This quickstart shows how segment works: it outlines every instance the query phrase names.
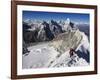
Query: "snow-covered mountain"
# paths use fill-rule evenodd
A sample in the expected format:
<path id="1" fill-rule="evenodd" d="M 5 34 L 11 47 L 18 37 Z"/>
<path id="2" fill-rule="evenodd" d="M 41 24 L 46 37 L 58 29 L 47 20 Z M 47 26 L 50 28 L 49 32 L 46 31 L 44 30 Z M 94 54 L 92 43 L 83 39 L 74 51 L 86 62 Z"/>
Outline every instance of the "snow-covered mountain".
<path id="1" fill-rule="evenodd" d="M 30 44 L 32 44 L 34 45 L 24 47 L 28 43 L 26 43 L 24 40 L 24 46 L 23 46 L 25 51 L 26 50 L 25 54 L 23 54 L 22 59 L 22 67 L 23 69 L 28 68 L 42 68 L 59 67 L 63 67 L 80 66 L 85 66 L 89 65 L 90 60 L 89 59 L 89 41 L 87 35 L 83 32 L 79 30 L 80 29 L 74 27 L 74 23 L 71 22 L 70 19 L 67 19 L 67 20 L 63 22 L 62 21 L 56 22 L 58 21 L 51 20 L 49 23 L 45 21 L 41 22 L 38 28 L 33 29 L 32 26 L 28 29 L 24 29 L 27 31 L 25 33 L 27 34 L 28 31 L 30 37 L 32 38 L 29 39 L 29 44 L 30 42 L 31 39 L 34 41 Z M 70 52 L 71 48 L 72 49 L 74 49 L 74 51 L 72 55 Z M 33 31 L 37 31 L 37 35 L 35 32 Z M 29 26 L 28 24 L 25 25 Z M 34 39 L 32 39 L 33 36 L 34 38 Z M 32 43 L 34 42 L 37 44 Z M 35 39 L 36 39 L 36 41 L 34 40 Z"/>
<path id="2" fill-rule="evenodd" d="M 41 21 L 31 20 L 27 20 L 23 21 L 23 34 L 24 32 L 23 38 L 25 42 L 29 42 L 30 44 L 30 42 L 45 41 L 53 40 L 55 37 L 61 33 L 68 31 L 75 28 L 72 27 L 74 27 L 74 23 L 71 22 L 69 18 L 66 20 L 67 21 L 61 22 L 61 20 L 59 24 L 57 21 L 52 20 L 48 22 L 46 21 Z"/>

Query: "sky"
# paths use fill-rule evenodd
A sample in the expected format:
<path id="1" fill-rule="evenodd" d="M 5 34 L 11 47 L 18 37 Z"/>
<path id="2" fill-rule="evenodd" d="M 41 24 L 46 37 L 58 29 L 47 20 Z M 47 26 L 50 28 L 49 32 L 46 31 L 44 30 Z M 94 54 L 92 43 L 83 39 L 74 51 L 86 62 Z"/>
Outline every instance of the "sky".
<path id="1" fill-rule="evenodd" d="M 32 20 L 41 20 L 48 21 L 52 20 L 52 19 L 57 21 L 60 20 L 67 20 L 68 17 L 72 22 L 83 23 L 88 23 L 89 25 L 90 19 L 89 21 L 90 17 L 89 19 L 89 14 L 79 13 L 70 13 L 56 12 L 49 12 L 35 11 L 23 11 L 23 15 L 22 13 L 23 17 L 23 20 L 31 19 Z"/>

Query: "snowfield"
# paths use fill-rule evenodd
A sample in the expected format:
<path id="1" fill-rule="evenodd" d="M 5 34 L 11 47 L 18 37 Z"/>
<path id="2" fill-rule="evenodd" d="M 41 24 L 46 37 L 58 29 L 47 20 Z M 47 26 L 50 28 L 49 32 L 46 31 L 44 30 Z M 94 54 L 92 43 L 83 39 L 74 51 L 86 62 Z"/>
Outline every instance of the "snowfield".
<path id="1" fill-rule="evenodd" d="M 57 57 L 58 53 L 58 52 L 53 49 L 55 48 L 51 47 L 48 47 L 48 43 L 44 44 L 46 43 L 41 43 L 43 44 L 39 44 L 35 46 L 30 47 L 27 49 L 31 52 L 27 54 L 29 55 L 23 55 L 23 59 L 22 57 L 23 61 L 22 59 L 23 63 L 23 68 L 39 68 L 49 66 L 46 64 L 50 63 L 48 62 L 55 58 L 56 55 Z M 55 54 L 54 55 L 54 53 L 55 53 Z"/>

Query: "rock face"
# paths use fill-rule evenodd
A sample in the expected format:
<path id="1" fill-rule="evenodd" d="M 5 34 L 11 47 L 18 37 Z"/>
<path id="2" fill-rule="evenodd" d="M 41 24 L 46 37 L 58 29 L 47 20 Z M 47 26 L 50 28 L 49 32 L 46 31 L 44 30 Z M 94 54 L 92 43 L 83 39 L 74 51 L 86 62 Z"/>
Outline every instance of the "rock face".
<path id="1" fill-rule="evenodd" d="M 49 40 L 53 40 L 54 36 L 54 35 L 50 29 L 50 27 L 48 23 L 46 22 L 43 23 L 44 27 L 44 30 L 46 34 L 47 39 Z"/>
<path id="2" fill-rule="evenodd" d="M 57 48 L 57 50 L 61 52 L 59 53 L 63 53 L 71 48 L 72 48 L 76 49 L 77 47 L 80 43 L 82 39 L 82 35 L 81 35 L 79 30 L 75 30 L 75 31 L 63 33 L 57 36 L 54 40 L 55 41 L 52 41 L 51 45 L 55 47 L 56 50 Z"/>
<path id="3" fill-rule="evenodd" d="M 57 34 L 58 36 L 58 34 L 63 32 L 62 27 L 63 26 L 59 25 L 56 21 L 51 20 L 50 29 L 56 37 Z"/>

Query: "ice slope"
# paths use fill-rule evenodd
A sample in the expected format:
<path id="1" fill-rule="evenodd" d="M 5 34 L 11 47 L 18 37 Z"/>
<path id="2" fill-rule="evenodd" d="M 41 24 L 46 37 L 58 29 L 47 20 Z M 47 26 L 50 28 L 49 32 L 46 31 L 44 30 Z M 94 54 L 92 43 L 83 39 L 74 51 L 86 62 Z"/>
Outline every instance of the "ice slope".
<path id="1" fill-rule="evenodd" d="M 39 43 L 36 45 L 30 46 L 32 47 L 28 47 L 28 50 L 31 52 L 27 55 L 23 55 L 22 58 L 22 64 L 23 62 L 22 67 L 23 69 L 28 68 L 40 68 L 55 67 L 64 67 L 79 66 L 85 66 L 90 64 L 82 57 L 79 57 L 76 52 L 73 56 L 70 57 L 69 52 L 70 48 L 72 48 L 76 49 L 77 52 L 79 50 L 81 52 L 86 52 L 86 53 L 83 54 L 86 54 L 87 52 L 88 49 L 89 52 L 89 44 L 88 39 L 85 34 L 81 32 L 78 30 L 76 30 L 72 31 L 74 30 L 67 32 L 59 35 L 57 38 L 52 41 L 49 42 Z"/>
<path id="2" fill-rule="evenodd" d="M 90 45 L 89 47 L 89 42 L 88 38 L 84 32 L 80 32 L 83 37 L 83 38 L 81 42 L 81 43 L 76 50 L 80 50 L 82 53 L 82 51 L 86 53 L 87 53 L 86 50 L 90 51 L 89 50 Z"/>

